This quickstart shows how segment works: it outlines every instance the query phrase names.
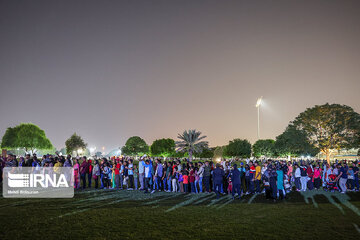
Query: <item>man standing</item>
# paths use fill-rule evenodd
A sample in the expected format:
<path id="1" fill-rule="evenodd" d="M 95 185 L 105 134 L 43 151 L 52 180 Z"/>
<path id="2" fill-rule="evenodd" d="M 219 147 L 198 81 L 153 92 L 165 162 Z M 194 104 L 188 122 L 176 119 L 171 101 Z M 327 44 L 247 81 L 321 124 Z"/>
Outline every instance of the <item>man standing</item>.
<path id="1" fill-rule="evenodd" d="M 131 159 L 130 158 L 128 168 L 129 184 L 129 189 L 127 190 L 133 190 L 134 185 L 134 181 L 133 166 L 133 160 Z"/>
<path id="2" fill-rule="evenodd" d="M 250 178 L 249 186 L 249 190 L 250 194 L 254 194 L 254 190 L 255 176 L 256 171 L 255 166 L 254 166 L 252 161 L 250 161 L 249 164 L 250 167 L 249 172 L 249 180 Z"/>
<path id="3" fill-rule="evenodd" d="M 139 163 L 139 178 L 140 186 L 140 190 L 144 190 L 144 175 L 145 177 L 144 169 L 144 161 L 142 157 L 141 156 Z"/>
<path id="4" fill-rule="evenodd" d="M 26 154 L 25 160 L 25 164 L 27 167 L 31 167 L 32 165 L 32 161 L 30 155 L 31 154 Z"/>
<path id="5" fill-rule="evenodd" d="M 205 164 L 203 176 L 203 178 L 205 186 L 206 192 L 210 192 L 210 180 L 211 168 L 208 161 L 206 161 Z"/>
<path id="6" fill-rule="evenodd" d="M 337 180 L 339 180 L 339 185 L 341 189 L 341 193 L 346 193 L 347 188 L 346 185 L 348 177 L 347 173 L 348 169 L 347 165 L 346 164 L 345 162 L 344 166 L 341 166 L 339 176 L 338 175 Z"/>
<path id="7" fill-rule="evenodd" d="M 161 191 L 162 180 L 163 172 L 163 167 L 161 163 L 161 160 L 160 159 L 156 159 L 156 161 L 155 161 L 157 165 L 155 173 L 154 180 L 155 181 L 157 182 L 158 190 Z M 155 188 L 154 190 L 150 193 L 154 193 L 155 192 Z"/>
<path id="8" fill-rule="evenodd" d="M 149 185 L 152 175 L 152 164 L 151 160 L 147 159 L 144 164 L 144 162 L 143 162 L 145 177 L 145 193 L 149 193 L 148 192 L 150 186 Z"/>
<path id="9" fill-rule="evenodd" d="M 256 189 L 256 193 L 261 193 L 260 187 L 261 177 L 261 168 L 258 162 L 256 160 L 255 165 L 255 181 Z"/>
<path id="10" fill-rule="evenodd" d="M 223 169 L 221 168 L 219 162 L 218 164 L 217 162 L 216 167 L 213 172 L 214 182 L 215 188 L 214 186 L 215 193 L 216 191 L 217 199 L 218 199 L 220 195 L 221 185 L 223 181 L 223 177 L 225 176 L 225 173 Z"/>
<path id="11" fill-rule="evenodd" d="M 236 192 L 237 192 L 239 200 L 241 197 L 241 191 L 240 176 L 240 172 L 237 167 L 237 164 L 234 164 L 233 166 L 233 170 L 231 170 L 230 174 L 233 186 L 232 189 L 232 196 L 233 200 Z"/>
<path id="12" fill-rule="evenodd" d="M 83 189 L 87 188 L 86 187 L 86 174 L 88 171 L 88 165 L 87 160 L 85 155 L 83 158 L 82 156 L 82 164 L 80 166 L 80 176 L 83 182 Z"/>

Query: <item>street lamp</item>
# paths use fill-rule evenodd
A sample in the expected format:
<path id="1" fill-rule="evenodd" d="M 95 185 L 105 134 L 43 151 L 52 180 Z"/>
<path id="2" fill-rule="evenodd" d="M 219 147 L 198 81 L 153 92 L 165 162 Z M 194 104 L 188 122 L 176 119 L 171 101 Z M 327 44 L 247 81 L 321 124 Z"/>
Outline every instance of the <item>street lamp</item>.
<path id="1" fill-rule="evenodd" d="M 262 95 L 261 97 L 257 99 L 256 108 L 257 108 L 258 116 L 258 120 L 257 133 L 258 141 L 260 138 L 260 108 L 262 101 L 262 97 L 263 99 Z"/>
<path id="2" fill-rule="evenodd" d="M 78 155 L 80 155 L 84 152 L 83 151 L 80 147 L 77 151 Z"/>

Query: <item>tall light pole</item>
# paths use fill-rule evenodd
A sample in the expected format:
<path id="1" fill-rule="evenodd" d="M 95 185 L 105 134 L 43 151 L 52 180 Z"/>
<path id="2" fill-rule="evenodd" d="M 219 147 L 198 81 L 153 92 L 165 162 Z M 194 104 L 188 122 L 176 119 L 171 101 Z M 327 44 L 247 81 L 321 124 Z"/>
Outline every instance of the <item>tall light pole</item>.
<path id="1" fill-rule="evenodd" d="M 260 108 L 262 101 L 262 97 L 263 99 L 262 95 L 261 97 L 257 99 L 256 108 L 257 108 L 258 116 L 258 120 L 257 133 L 258 141 L 260 138 Z"/>

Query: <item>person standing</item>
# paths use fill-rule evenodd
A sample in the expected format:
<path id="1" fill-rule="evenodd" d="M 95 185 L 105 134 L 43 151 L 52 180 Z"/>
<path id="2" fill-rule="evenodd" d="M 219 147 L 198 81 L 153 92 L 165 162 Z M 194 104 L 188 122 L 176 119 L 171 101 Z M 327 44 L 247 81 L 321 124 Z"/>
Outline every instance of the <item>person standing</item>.
<path id="1" fill-rule="evenodd" d="M 207 193 L 208 192 L 209 194 L 210 190 L 210 182 L 211 168 L 208 161 L 205 162 L 203 177 L 205 188 Z"/>
<path id="2" fill-rule="evenodd" d="M 167 192 L 171 192 L 172 180 L 172 171 L 173 169 L 170 162 L 168 162 L 167 165 L 166 171 L 165 178 L 167 185 Z"/>
<path id="3" fill-rule="evenodd" d="M 220 163 L 216 164 L 216 167 L 213 172 L 214 184 L 215 185 L 214 189 L 216 193 L 217 197 L 216 198 L 218 199 L 220 197 L 221 185 L 223 181 L 223 176 L 224 178 L 225 174 L 224 170 L 220 168 Z"/>
<path id="4" fill-rule="evenodd" d="M 235 164 L 234 163 L 233 168 L 230 173 L 231 178 L 232 182 L 232 198 L 234 199 L 236 192 L 238 195 L 238 199 L 242 198 L 241 197 L 241 183 L 240 172 L 238 168 L 237 169 L 237 164 Z"/>
<path id="5" fill-rule="evenodd" d="M 93 168 L 92 173 L 93 178 L 95 181 L 95 187 L 97 190 L 98 186 L 98 183 L 100 174 L 100 170 L 99 161 L 97 160 L 95 160 L 95 164 Z"/>
<path id="6" fill-rule="evenodd" d="M 282 168 L 280 167 L 282 166 L 278 166 L 277 169 L 276 173 L 277 175 L 277 188 L 279 195 L 280 199 L 284 199 L 285 195 L 284 186 L 284 172 Z"/>
<path id="7" fill-rule="evenodd" d="M 348 169 L 346 164 L 345 162 L 344 166 L 341 166 L 340 169 L 339 176 L 338 174 L 337 180 L 339 180 L 339 184 L 341 191 L 341 193 L 346 193 L 347 190 L 346 185 L 348 177 L 347 173 L 348 171 Z"/>
<path id="8" fill-rule="evenodd" d="M 250 194 L 254 194 L 255 190 L 254 188 L 255 182 L 255 177 L 256 169 L 252 161 L 250 161 L 249 164 L 249 192 Z"/>
<path id="9" fill-rule="evenodd" d="M 81 188 L 85 189 L 86 187 L 86 174 L 88 171 L 88 163 L 86 157 L 84 157 L 86 156 L 82 157 L 82 162 L 80 166 L 80 174 L 82 182 L 82 186 L 84 186 Z"/>
<path id="10" fill-rule="evenodd" d="M 143 193 L 148 193 L 148 191 L 150 187 L 150 181 L 152 177 L 152 164 L 151 160 L 147 159 L 146 161 L 141 164 L 144 166 L 145 186 L 144 186 L 145 188 L 145 192 Z"/>
<path id="11" fill-rule="evenodd" d="M 256 189 L 256 193 L 261 193 L 260 187 L 261 177 L 261 168 L 258 162 L 256 160 L 255 165 L 255 181 Z"/>
<path id="12" fill-rule="evenodd" d="M 269 165 L 269 176 L 270 176 L 269 180 L 270 186 L 271 196 L 274 200 L 274 202 L 277 198 L 277 173 L 275 168 L 271 165 Z"/>
<path id="13" fill-rule="evenodd" d="M 134 163 L 133 168 L 134 184 L 134 185 L 135 188 L 133 189 L 137 190 L 138 188 L 138 186 L 139 172 L 136 165 Z"/>
<path id="14" fill-rule="evenodd" d="M 320 168 L 318 164 L 317 164 L 314 170 L 313 178 L 312 181 L 314 182 L 314 186 L 316 190 L 320 189 L 321 183 L 321 177 L 322 173 Z"/>
<path id="15" fill-rule="evenodd" d="M 189 181 L 190 185 L 191 193 L 196 193 L 197 191 L 195 189 L 196 185 L 195 187 L 195 171 L 194 167 L 192 167 L 190 168 L 189 177 Z"/>
<path id="16" fill-rule="evenodd" d="M 76 160 L 74 166 L 74 188 L 77 189 L 80 187 L 80 167 L 79 162 L 80 161 Z"/>
<path id="17" fill-rule="evenodd" d="M 355 191 L 357 191 L 358 193 L 359 189 L 359 168 L 356 164 L 356 162 L 354 162 L 353 165 L 354 177 L 354 181 Z"/>
<path id="18" fill-rule="evenodd" d="M 133 190 L 134 186 L 134 178 L 133 165 L 134 167 L 133 162 L 133 161 L 131 158 L 129 161 L 128 169 L 129 185 L 129 189 L 127 190 Z"/>
<path id="19" fill-rule="evenodd" d="M 88 161 L 88 167 L 87 171 L 88 179 L 88 187 L 91 188 L 92 178 L 92 171 L 93 167 L 92 165 L 92 161 L 90 158 Z"/>
<path id="20" fill-rule="evenodd" d="M 307 175 L 307 171 L 306 171 L 307 169 L 303 162 L 301 162 L 300 170 L 301 174 L 301 191 L 306 191 L 307 189 L 307 180 L 308 176 Z"/>
<path id="21" fill-rule="evenodd" d="M 120 184 L 120 170 L 121 166 L 119 162 L 119 160 L 117 160 L 115 164 L 113 165 L 114 177 L 115 183 L 115 187 L 118 191 Z"/>
<path id="22" fill-rule="evenodd" d="M 301 189 L 301 181 L 300 183 L 301 176 L 301 172 L 299 167 L 296 163 L 295 165 L 295 175 L 294 173 L 295 181 L 295 186 L 297 191 L 300 191 Z"/>
<path id="23" fill-rule="evenodd" d="M 198 183 L 197 181 L 199 188 L 199 192 L 202 193 L 203 191 L 202 183 L 204 174 L 204 164 L 202 163 L 198 163 L 200 164 L 199 171 L 198 169 L 197 174 L 199 178 Z M 197 187 L 196 185 L 196 189 L 197 191 Z"/>
<path id="24" fill-rule="evenodd" d="M 143 158 L 140 158 L 139 167 L 139 178 L 140 186 L 140 190 L 144 190 L 144 184 L 145 174 L 144 169 L 145 169 L 144 165 L 144 161 Z"/>

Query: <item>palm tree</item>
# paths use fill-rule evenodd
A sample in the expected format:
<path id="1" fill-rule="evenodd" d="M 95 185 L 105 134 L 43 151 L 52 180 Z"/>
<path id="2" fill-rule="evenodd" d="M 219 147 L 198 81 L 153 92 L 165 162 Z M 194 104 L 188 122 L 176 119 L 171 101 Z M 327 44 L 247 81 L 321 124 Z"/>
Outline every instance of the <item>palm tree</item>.
<path id="1" fill-rule="evenodd" d="M 186 129 L 182 134 L 178 134 L 178 138 L 182 141 L 176 141 L 176 151 L 179 152 L 188 152 L 189 154 L 189 160 L 191 163 L 192 159 L 193 153 L 198 153 L 202 152 L 203 149 L 208 148 L 208 142 L 206 141 L 200 141 L 205 138 L 207 137 L 205 136 L 200 136 L 201 132 L 197 131 L 194 129 L 195 130 L 190 130 L 186 131 Z"/>

